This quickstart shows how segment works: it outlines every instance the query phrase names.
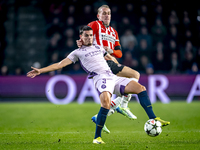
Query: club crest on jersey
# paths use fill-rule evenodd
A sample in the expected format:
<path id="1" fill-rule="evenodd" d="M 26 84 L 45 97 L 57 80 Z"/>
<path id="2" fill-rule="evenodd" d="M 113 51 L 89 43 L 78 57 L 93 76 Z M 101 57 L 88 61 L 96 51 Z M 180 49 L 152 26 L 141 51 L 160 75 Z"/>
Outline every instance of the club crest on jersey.
<path id="1" fill-rule="evenodd" d="M 121 67 L 123 65 L 119 64 L 118 63 L 118 67 Z"/>
<path id="2" fill-rule="evenodd" d="M 106 85 L 104 84 L 100 87 L 103 89 L 107 88 L 106 87 Z"/>

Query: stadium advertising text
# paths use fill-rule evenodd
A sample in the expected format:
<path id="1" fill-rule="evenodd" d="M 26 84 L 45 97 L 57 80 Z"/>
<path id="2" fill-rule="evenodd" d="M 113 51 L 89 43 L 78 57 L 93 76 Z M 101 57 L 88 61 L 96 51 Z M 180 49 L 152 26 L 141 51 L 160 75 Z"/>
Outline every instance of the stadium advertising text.
<path id="1" fill-rule="evenodd" d="M 78 96 L 77 89 L 78 83 L 74 81 L 74 79 L 66 75 L 57 75 L 52 77 L 48 80 L 46 84 L 45 91 L 47 97 L 49 101 L 55 104 L 67 104 L 71 102 L 77 97 L 77 102 L 80 104 L 84 103 L 87 97 L 92 97 L 96 103 L 100 103 L 99 96 L 93 85 L 93 80 L 89 79 L 86 76 L 83 86 L 80 91 L 79 95 Z M 148 82 L 148 86 L 147 86 L 149 97 L 152 103 L 155 103 L 158 99 L 163 103 L 169 103 L 170 99 L 166 92 L 167 91 L 173 93 L 173 89 L 173 88 L 169 88 L 170 84 L 168 77 L 164 75 L 151 75 L 147 77 Z M 193 83 L 186 100 L 189 104 L 193 100 L 194 96 L 200 96 L 200 75 L 197 75 Z M 60 81 L 64 82 L 67 85 L 68 89 L 66 92 L 66 96 L 65 97 L 61 99 L 56 97 L 54 90 L 56 83 Z M 136 99 L 138 101 L 137 95 L 132 94 Z M 183 86 L 179 85 L 176 87 L 180 88 L 184 88 Z M 173 82 L 173 77 L 171 77 L 171 82 Z M 167 90 L 171 89 L 172 91 Z M 114 95 L 113 98 L 115 97 Z"/>
<path id="2" fill-rule="evenodd" d="M 88 100 L 91 100 L 99 104 L 99 96 L 96 91 L 94 87 L 92 79 L 87 79 L 87 75 L 75 75 L 71 76 L 65 75 L 57 75 L 53 76 L 45 75 L 41 75 L 36 78 L 32 79 L 25 76 L 0 76 L 0 101 L 6 101 L 9 99 L 18 100 L 22 98 L 25 99 L 29 99 L 33 101 L 39 99 L 44 101 L 48 100 L 53 103 L 58 104 L 67 104 L 75 101 L 81 104 Z M 195 100 L 200 100 L 200 75 L 160 75 L 141 75 L 139 82 L 147 88 L 147 92 L 153 104 L 157 101 L 161 101 L 163 103 L 168 103 L 174 100 L 184 100 L 189 103 Z M 137 100 L 137 95 L 133 95 L 133 100 Z"/>

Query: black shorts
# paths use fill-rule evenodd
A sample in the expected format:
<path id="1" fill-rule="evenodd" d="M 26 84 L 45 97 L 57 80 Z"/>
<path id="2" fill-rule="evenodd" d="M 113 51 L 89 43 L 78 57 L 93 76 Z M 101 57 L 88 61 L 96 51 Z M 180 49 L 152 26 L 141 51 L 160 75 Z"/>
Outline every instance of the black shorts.
<path id="1" fill-rule="evenodd" d="M 120 72 L 120 70 L 121 72 L 124 67 L 124 65 L 118 64 L 111 60 L 107 60 L 108 65 L 113 73 L 114 74 L 116 74 Z"/>

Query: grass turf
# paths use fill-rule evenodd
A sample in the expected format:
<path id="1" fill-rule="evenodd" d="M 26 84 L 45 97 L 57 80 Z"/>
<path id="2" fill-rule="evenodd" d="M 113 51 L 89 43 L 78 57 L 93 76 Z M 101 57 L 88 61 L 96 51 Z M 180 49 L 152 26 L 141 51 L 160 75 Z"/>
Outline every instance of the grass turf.
<path id="1" fill-rule="evenodd" d="M 161 135 L 154 137 L 148 137 L 144 131 L 144 123 L 149 119 L 143 109 L 138 103 L 134 102 L 129 103 L 132 112 L 139 118 L 135 121 L 129 120 L 120 114 L 116 113 L 107 118 L 106 124 L 111 132 L 110 134 L 102 133 L 102 137 L 106 145 L 97 145 L 91 143 L 94 137 L 95 124 L 89 119 L 99 111 L 100 105 L 91 102 L 87 102 L 81 105 L 76 103 L 72 103 L 65 105 L 55 105 L 51 103 L 0 103 L 0 149 L 2 150 L 6 149 L 13 150 L 17 149 L 22 150 L 24 149 L 29 150 L 53 150 L 57 149 L 74 150 L 93 150 L 97 149 L 104 150 L 138 150 L 153 149 L 160 150 L 164 149 L 185 150 L 190 150 L 200 149 L 200 102 L 196 101 L 189 104 L 188 105 L 185 100 L 180 102 L 172 102 L 168 104 L 157 103 L 153 104 L 153 107 L 155 114 L 165 120 L 168 120 L 172 123 L 168 126 L 163 128 Z"/>

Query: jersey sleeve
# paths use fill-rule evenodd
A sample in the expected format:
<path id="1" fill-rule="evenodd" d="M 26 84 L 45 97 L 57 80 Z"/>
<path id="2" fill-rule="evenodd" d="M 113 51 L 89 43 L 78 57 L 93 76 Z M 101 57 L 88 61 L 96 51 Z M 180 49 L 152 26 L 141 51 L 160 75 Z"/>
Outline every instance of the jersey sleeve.
<path id="1" fill-rule="evenodd" d="M 117 58 L 121 58 L 122 56 L 122 51 L 120 50 L 113 50 L 113 53 L 111 55 Z"/>
<path id="2" fill-rule="evenodd" d="M 87 25 L 91 27 L 93 31 L 93 35 L 97 33 L 98 31 L 98 25 L 96 21 L 92 21 L 94 22 L 91 22 Z"/>
<path id="3" fill-rule="evenodd" d="M 77 61 L 78 61 L 77 50 L 75 50 L 71 52 L 67 57 L 68 58 L 74 63 Z"/>
<path id="4" fill-rule="evenodd" d="M 121 46 L 119 41 L 119 37 L 117 32 L 118 31 L 114 30 L 116 35 L 116 41 L 115 39 L 114 49 L 112 55 L 116 57 L 117 58 L 121 58 L 122 56 L 122 51 Z"/>

